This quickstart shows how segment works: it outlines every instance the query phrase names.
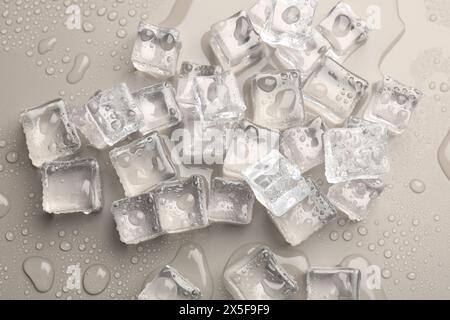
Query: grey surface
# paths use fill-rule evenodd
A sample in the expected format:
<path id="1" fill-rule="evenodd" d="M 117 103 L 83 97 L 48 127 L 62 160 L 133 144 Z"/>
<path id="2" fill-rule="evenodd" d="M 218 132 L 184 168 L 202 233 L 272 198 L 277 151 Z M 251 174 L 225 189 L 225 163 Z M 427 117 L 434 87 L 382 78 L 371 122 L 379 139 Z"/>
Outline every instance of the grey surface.
<path id="1" fill-rule="evenodd" d="M 97 157 L 100 162 L 105 189 L 105 208 L 102 212 L 88 216 L 78 214 L 55 217 L 42 213 L 40 175 L 29 162 L 18 117 L 21 110 L 60 97 L 74 105 L 82 104 L 98 88 L 107 88 L 121 81 L 126 81 L 133 90 L 156 81 L 133 72 L 129 61 L 137 25 L 140 18 L 153 23 L 161 23 L 179 28 L 182 34 L 183 46 L 181 59 L 207 63 L 201 40 L 213 23 L 249 6 L 252 1 L 183 0 L 147 1 L 142 0 L 104 1 L 98 0 L 74 1 L 12 1 L 0 0 L 0 92 L 1 100 L 0 131 L 0 193 L 8 199 L 11 207 L 8 215 L 0 219 L 0 299 L 67 299 L 132 298 L 138 294 L 145 278 L 157 265 L 170 261 L 181 244 L 191 240 L 201 244 L 205 251 L 215 280 L 215 298 L 228 297 L 220 281 L 223 267 L 231 253 L 241 245 L 251 242 L 265 242 L 275 249 L 287 247 L 259 205 L 255 211 L 254 221 L 249 227 L 215 226 L 199 232 L 167 237 L 137 246 L 126 246 L 120 243 L 109 208 L 111 202 L 123 197 L 123 191 L 114 171 L 107 159 L 107 153 L 85 148 L 83 154 Z M 426 96 L 415 114 L 409 131 L 391 142 L 392 171 L 386 179 L 388 189 L 372 208 L 371 216 L 365 223 L 351 224 L 341 219 L 325 228 L 299 248 L 309 256 L 312 265 L 321 267 L 334 266 L 349 254 L 361 254 L 383 269 L 383 286 L 389 298 L 450 298 L 450 269 L 449 246 L 450 198 L 448 194 L 450 183 L 438 163 L 438 149 L 450 129 L 450 93 L 447 89 L 450 79 L 450 44 L 448 40 L 450 24 L 450 1 L 416 0 L 350 0 L 349 2 L 360 15 L 367 16 L 367 7 L 380 9 L 381 29 L 373 32 L 368 43 L 344 63 L 348 68 L 371 82 L 377 81 L 383 72 L 423 90 Z M 111 272 L 111 280 L 105 291 L 98 295 L 90 295 L 84 290 L 62 290 L 68 278 L 67 267 L 79 263 L 82 273 L 94 264 L 101 263 Z M 32 256 L 46 257 L 55 266 L 55 279 L 51 291 L 39 294 L 22 270 L 23 260 Z M 69 30 L 64 24 L 66 7 L 73 3 L 81 7 L 81 23 L 90 22 L 96 29 L 92 32 Z M 89 57 L 90 65 L 81 81 L 73 84 L 76 74 L 70 72 L 76 56 L 82 53 Z M 38 53 L 39 42 L 49 37 L 57 38 L 53 49 L 43 54 Z M 321 18 L 337 1 L 321 0 L 316 17 Z M 416 178 L 426 185 L 426 191 L 418 195 L 408 186 Z M 98 16 L 97 11 L 103 7 L 107 8 L 106 14 Z M 17 152 L 18 162 L 11 153 Z M 248 73 L 239 77 L 244 81 Z"/>

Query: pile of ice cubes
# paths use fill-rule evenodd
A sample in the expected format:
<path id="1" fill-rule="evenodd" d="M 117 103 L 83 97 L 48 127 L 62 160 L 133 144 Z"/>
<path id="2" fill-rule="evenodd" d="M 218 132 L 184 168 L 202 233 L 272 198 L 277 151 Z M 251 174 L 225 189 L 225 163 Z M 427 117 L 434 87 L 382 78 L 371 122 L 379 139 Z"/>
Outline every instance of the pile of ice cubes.
<path id="1" fill-rule="evenodd" d="M 63 101 L 58 100 L 24 111 L 20 117 L 32 163 L 42 171 L 43 208 L 47 213 L 60 214 L 79 212 L 87 214 L 101 210 L 102 193 L 99 163 L 94 159 L 84 159 L 77 156 L 82 147 L 81 132 L 88 144 L 99 150 L 108 149 L 112 164 L 123 187 L 126 198 L 113 203 L 111 209 L 122 243 L 135 244 L 167 234 L 186 232 L 208 227 L 212 223 L 251 224 L 255 199 L 262 204 L 287 243 L 298 246 L 336 217 L 339 211 L 355 222 L 367 218 L 371 203 L 384 191 L 383 176 L 389 172 L 388 137 L 404 133 L 423 93 L 386 76 L 373 85 L 370 100 L 366 99 L 370 90 L 369 83 L 343 65 L 346 59 L 369 39 L 369 28 L 347 3 L 339 2 L 317 25 L 313 25 L 317 0 L 259 0 L 254 6 L 214 24 L 209 33 L 209 43 L 218 65 L 205 65 L 184 61 L 177 73 L 181 46 L 181 33 L 175 29 L 140 22 L 131 60 L 137 70 L 162 81 L 132 93 L 125 83 L 95 93 L 84 105 L 68 111 Z M 280 266 L 269 248 L 260 248 L 224 273 L 234 297 L 256 298 L 238 291 L 251 283 L 236 282 L 235 277 L 254 268 L 263 268 L 277 289 L 266 297 L 284 298 L 299 290 L 297 282 Z M 324 298 L 322 288 L 344 285 L 343 290 L 331 290 L 330 297 L 357 298 L 358 274 L 351 270 L 317 270 L 310 271 L 307 278 L 308 298 Z M 180 174 L 184 166 L 219 166 L 224 174 L 208 179 L 200 175 L 187 177 Z M 184 130 L 179 163 L 164 132 L 180 128 Z M 308 176 L 311 169 L 324 166 L 326 177 L 331 186 L 326 194 L 314 179 Z M 188 279 L 180 278 L 179 286 L 193 288 Z M 178 271 L 167 268 L 160 274 L 173 276 Z M 243 69 L 252 73 L 249 79 L 241 79 Z M 245 84 L 247 96 L 243 95 L 242 80 L 248 80 Z M 269 63 L 263 70 L 257 68 L 265 61 Z"/>

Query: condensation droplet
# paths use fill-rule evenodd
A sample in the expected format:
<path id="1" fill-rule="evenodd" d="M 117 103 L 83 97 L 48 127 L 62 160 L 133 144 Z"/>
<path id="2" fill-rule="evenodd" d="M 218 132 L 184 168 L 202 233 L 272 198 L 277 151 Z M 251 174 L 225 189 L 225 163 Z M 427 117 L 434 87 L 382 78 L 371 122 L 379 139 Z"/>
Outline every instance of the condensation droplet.
<path id="1" fill-rule="evenodd" d="M 413 179 L 409 184 L 410 189 L 415 193 L 420 194 L 426 191 L 426 187 L 425 183 L 420 180 L 417 179 Z"/>
<path id="2" fill-rule="evenodd" d="M 54 37 L 50 37 L 43 39 L 39 42 L 38 47 L 38 53 L 42 55 L 47 53 L 54 49 L 55 46 L 57 42 L 57 39 Z"/>
<path id="3" fill-rule="evenodd" d="M 69 84 L 75 84 L 81 81 L 83 78 L 90 65 L 90 59 L 88 55 L 83 53 L 81 53 L 76 56 L 74 60 L 73 66 L 71 70 L 68 74 L 66 79 Z"/>

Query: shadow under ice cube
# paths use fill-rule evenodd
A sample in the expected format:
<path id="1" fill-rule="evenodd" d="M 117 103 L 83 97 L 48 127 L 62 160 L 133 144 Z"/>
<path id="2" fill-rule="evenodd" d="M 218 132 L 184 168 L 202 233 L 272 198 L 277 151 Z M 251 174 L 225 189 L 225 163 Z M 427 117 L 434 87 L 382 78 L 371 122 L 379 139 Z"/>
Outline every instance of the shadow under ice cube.
<path id="1" fill-rule="evenodd" d="M 209 221 L 243 225 L 251 223 L 253 215 L 253 207 L 255 199 L 254 194 L 246 182 L 243 181 L 217 177 L 212 180 L 208 210 Z"/>
<path id="2" fill-rule="evenodd" d="M 79 137 L 75 128 L 69 120 L 63 100 L 55 100 L 41 106 L 21 112 L 20 120 L 25 134 L 27 146 L 29 151 L 29 156 L 34 166 L 39 167 L 46 162 L 50 162 L 60 158 L 70 156 L 74 154 L 80 149 L 81 145 Z"/>
<path id="3" fill-rule="evenodd" d="M 117 229 L 119 233 L 121 241 L 126 244 L 135 245 L 158 237 L 163 234 L 160 223 L 156 207 L 156 202 L 153 194 L 147 193 L 138 196 L 117 201 L 113 203 L 111 210 L 115 220 Z"/>
<path id="4" fill-rule="evenodd" d="M 253 108 L 253 121 L 257 124 L 271 129 L 284 130 L 295 126 L 302 123 L 305 118 L 303 99 L 301 88 L 301 76 L 299 70 L 284 70 L 282 71 L 277 71 L 260 73 L 250 79 L 251 93 Z"/>
<path id="5" fill-rule="evenodd" d="M 43 191 L 43 208 L 45 212 L 56 214 L 79 213 L 89 214 L 100 210 L 102 206 L 102 190 L 100 172 L 99 166 L 96 160 L 86 159 L 61 161 L 46 163 L 41 168 Z"/>
<path id="6" fill-rule="evenodd" d="M 264 47 L 259 36 L 255 31 L 249 18 L 245 11 L 241 11 L 227 19 L 221 21 L 215 24 L 211 28 L 210 46 L 218 61 L 224 69 L 237 72 L 261 60 L 264 54 Z"/>
<path id="7" fill-rule="evenodd" d="M 311 190 L 305 180 L 302 176 L 300 170 L 277 151 L 274 150 L 255 164 L 248 167 L 242 173 L 247 182 L 250 186 L 259 202 L 269 210 L 274 216 L 282 216 L 308 196 Z"/>
<path id="8" fill-rule="evenodd" d="M 338 268 L 314 268 L 307 273 L 307 296 L 308 300 L 359 300 L 359 294 L 361 274 L 360 270 L 356 269 Z"/>
<path id="9" fill-rule="evenodd" d="M 276 256 L 269 247 L 263 246 L 258 246 L 227 267 L 224 272 L 224 276 L 225 286 L 234 299 L 245 300 L 286 300 L 299 291 L 299 286 L 295 278 L 286 271 L 278 261 Z"/>
<path id="10" fill-rule="evenodd" d="M 179 55 L 182 47 L 179 30 L 169 28 L 165 28 L 141 22 L 139 23 L 138 32 L 131 59 L 134 66 L 139 71 L 147 73 L 157 78 L 168 78 L 173 76 L 176 74 Z"/>
<path id="11" fill-rule="evenodd" d="M 307 107 L 310 111 L 319 115 L 333 126 L 339 126 L 343 124 L 352 113 L 365 95 L 368 88 L 368 82 L 349 71 L 335 61 L 330 58 L 326 58 L 307 80 L 304 86 L 303 90 L 305 97 L 305 102 Z"/>
<path id="12" fill-rule="evenodd" d="M 143 115 L 143 126 L 139 131 L 144 135 L 154 131 L 171 128 L 179 124 L 182 120 L 182 114 L 175 97 L 175 91 L 170 83 L 165 82 L 163 83 L 144 88 L 134 93 L 133 96 L 137 104 Z"/>
<path id="13" fill-rule="evenodd" d="M 167 147 L 164 141 L 158 133 L 153 134 L 135 141 L 128 145 L 115 149 L 110 152 L 110 159 L 119 177 L 126 194 L 129 197 L 138 195 L 153 188 L 161 182 L 174 178 L 177 172 L 171 158 Z"/>
<path id="14" fill-rule="evenodd" d="M 412 87 L 406 86 L 387 76 L 385 76 L 382 80 L 374 84 L 374 93 L 365 112 L 364 118 L 369 121 L 379 123 L 385 125 L 393 135 L 397 135 L 402 134 L 408 126 L 412 115 L 423 95 L 423 93 Z"/>
<path id="15" fill-rule="evenodd" d="M 333 129 L 328 131 L 324 136 L 325 150 L 326 176 L 329 183 L 337 183 L 365 179 L 378 179 L 380 176 L 388 173 L 390 169 L 390 164 L 388 154 L 388 138 L 387 129 L 382 125 L 374 124 L 367 126 L 349 129 Z"/>

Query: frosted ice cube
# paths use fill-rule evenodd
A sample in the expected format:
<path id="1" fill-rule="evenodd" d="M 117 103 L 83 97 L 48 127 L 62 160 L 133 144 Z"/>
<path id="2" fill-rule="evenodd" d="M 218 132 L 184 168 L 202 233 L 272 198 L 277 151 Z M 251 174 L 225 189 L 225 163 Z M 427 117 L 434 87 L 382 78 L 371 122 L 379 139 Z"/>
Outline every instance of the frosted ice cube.
<path id="1" fill-rule="evenodd" d="M 244 102 L 236 79 L 233 73 L 227 70 L 226 72 L 216 75 L 208 77 L 198 77 L 194 79 L 194 92 L 199 111 L 204 121 L 209 122 L 235 120 L 235 121 L 241 118 L 246 111 L 246 107 Z"/>
<path id="2" fill-rule="evenodd" d="M 339 2 L 320 23 L 317 28 L 331 44 L 336 55 L 342 59 L 346 58 L 354 51 L 366 42 L 368 38 L 369 30 L 367 23 L 355 14 L 350 5 L 343 2 Z"/>
<path id="3" fill-rule="evenodd" d="M 278 46 L 297 47 L 303 44 L 306 38 L 311 32 L 311 27 L 317 4 L 317 0 L 278 0 L 276 1 L 272 1 L 272 6 L 267 20 L 261 33 L 262 40 L 273 46 Z"/>
<path id="4" fill-rule="evenodd" d="M 323 136 L 326 130 L 326 129 L 320 117 L 316 117 L 307 127 L 296 127 L 283 132 L 280 144 L 280 151 L 291 161 L 297 165 L 302 173 L 304 173 L 324 163 L 324 155 Z"/>
<path id="5" fill-rule="evenodd" d="M 276 63 L 280 65 L 282 68 L 293 69 L 300 69 L 302 81 L 305 81 L 308 77 L 320 63 L 323 58 L 330 48 L 331 47 L 328 41 L 316 30 L 312 30 L 312 34 L 305 38 L 304 43 L 298 47 L 293 48 L 285 47 L 278 47 L 275 51 L 274 55 L 276 59 Z"/>
<path id="6" fill-rule="evenodd" d="M 59 161 L 46 163 L 42 166 L 41 170 L 43 190 L 43 211 L 55 214 L 78 213 L 77 212 L 88 214 L 100 210 L 102 206 L 102 190 L 100 172 L 99 166 L 96 160 L 90 159 L 78 159 L 69 161 Z"/>
<path id="7" fill-rule="evenodd" d="M 249 18 L 251 22 L 256 33 L 260 34 L 268 20 L 270 16 L 272 9 L 273 4 L 273 0 L 257 0 L 255 4 L 251 8 L 248 13 Z"/>
<path id="8" fill-rule="evenodd" d="M 142 89 L 132 94 L 137 104 L 143 115 L 143 121 L 144 125 L 140 130 L 141 133 L 145 135 L 153 131 L 171 128 L 179 124 L 182 120 L 182 114 L 175 97 L 175 91 L 170 83 L 165 82 L 163 83 L 148 87 Z"/>
<path id="9" fill-rule="evenodd" d="M 328 197 L 331 203 L 332 203 L 342 212 L 348 216 L 351 221 L 364 221 L 368 216 L 369 207 L 372 201 L 379 197 L 383 191 L 385 186 L 381 180 L 355 180 L 350 182 L 341 183 L 331 186 L 328 193 Z"/>
<path id="10" fill-rule="evenodd" d="M 243 181 L 217 177 L 212 180 L 211 194 L 209 200 L 208 212 L 209 220 L 213 222 L 220 222 L 243 225 L 244 224 L 251 224 L 253 213 L 253 207 L 255 199 L 254 194 L 246 182 Z"/>
<path id="11" fill-rule="evenodd" d="M 156 202 L 153 194 L 147 193 L 138 196 L 117 201 L 112 204 L 111 210 L 115 220 L 117 229 L 119 233 L 121 241 L 126 244 L 133 244 L 133 245 L 153 239 L 163 234 L 156 207 Z"/>
<path id="12" fill-rule="evenodd" d="M 307 292 L 308 300 L 359 300 L 359 293 L 361 273 L 360 270 L 343 268 L 314 268 L 307 273 Z"/>
<path id="13" fill-rule="evenodd" d="M 317 114 L 334 126 L 338 126 L 342 125 L 355 109 L 365 95 L 368 88 L 368 82 L 349 71 L 331 58 L 327 58 L 322 61 L 320 66 L 315 70 L 307 80 L 303 89 L 306 107 L 312 112 Z"/>
<path id="14" fill-rule="evenodd" d="M 110 152 L 110 156 L 111 162 L 115 169 L 125 191 L 125 195 L 129 197 L 139 195 L 153 188 L 160 182 L 174 178 L 177 173 L 166 145 L 164 141 L 159 134 L 155 132 L 148 136 L 137 140 L 125 146 L 114 149 Z"/>
<path id="15" fill-rule="evenodd" d="M 138 299 L 141 300 L 199 300 L 201 297 L 201 293 L 200 289 L 196 287 L 178 271 L 170 266 L 165 266 L 160 272 L 157 277 L 150 282 L 146 284 L 144 290 L 139 294 Z M 162 291 L 162 287 L 168 291 Z M 167 293 L 163 296 L 163 292 Z"/>
<path id="16" fill-rule="evenodd" d="M 194 94 L 194 88 L 195 84 L 194 79 L 197 77 L 209 76 L 213 76 L 224 72 L 220 66 L 202 65 L 190 62 L 182 62 L 180 73 L 178 78 L 177 101 L 181 103 L 191 104 L 195 104 L 196 102 Z"/>
<path id="17" fill-rule="evenodd" d="M 240 11 L 234 15 L 213 25 L 211 28 L 210 46 L 218 61 L 224 69 L 238 72 L 255 63 L 261 60 L 264 55 L 264 47 L 259 36 L 254 30 L 246 11 Z"/>
<path id="18" fill-rule="evenodd" d="M 406 129 L 410 121 L 412 115 L 423 95 L 423 93 L 412 87 L 404 85 L 393 79 L 390 77 L 386 76 L 374 85 L 374 93 L 371 100 L 368 105 L 364 117 L 366 120 L 386 125 L 391 133 L 395 135 L 402 134 Z"/>
<path id="19" fill-rule="evenodd" d="M 81 131 L 93 146 L 100 149 L 105 146 L 113 146 L 124 139 L 129 135 L 139 130 L 143 124 L 143 116 L 132 96 L 126 84 L 122 83 L 108 90 L 98 91 L 88 102 L 84 108 L 85 115 L 84 118 L 84 125 L 79 127 Z"/>
<path id="20" fill-rule="evenodd" d="M 226 288 L 235 299 L 244 300 L 286 300 L 299 291 L 299 285 L 294 277 L 285 270 L 278 260 L 276 256 L 269 247 L 260 245 L 254 248 L 241 257 L 237 257 L 237 260 L 227 266 L 224 272 L 224 279 Z"/>
<path id="21" fill-rule="evenodd" d="M 377 179 L 381 176 L 389 172 L 390 166 L 388 155 L 388 138 L 387 129 L 382 125 L 374 124 L 372 125 L 350 129 L 346 128 L 342 129 L 333 129 L 326 132 L 324 137 L 325 153 L 326 176 L 329 183 L 338 183 L 352 180 L 371 179 Z"/>
<path id="22" fill-rule="evenodd" d="M 165 28 L 141 22 L 140 21 L 138 28 L 138 33 L 132 55 L 132 63 L 137 70 L 147 73 L 157 78 L 168 78 L 173 76 L 176 74 L 179 55 L 182 47 L 179 30 L 169 28 Z"/>
<path id="23" fill-rule="evenodd" d="M 254 192 L 257 200 L 276 216 L 282 216 L 308 196 L 311 190 L 297 167 L 291 163 L 276 150 L 275 149 L 259 161 L 242 171 L 242 174 Z"/>
<path id="24" fill-rule="evenodd" d="M 165 182 L 156 188 L 154 192 L 156 197 L 158 211 L 162 228 L 166 233 L 179 233 L 203 228 L 207 227 L 209 223 L 207 215 L 207 197 L 208 187 L 205 177 L 195 175 L 188 179 L 171 182 Z"/>
<path id="25" fill-rule="evenodd" d="M 39 167 L 46 162 L 50 162 L 60 158 L 70 156 L 74 154 L 80 149 L 81 145 L 76 129 L 69 120 L 63 100 L 55 100 L 38 107 L 24 111 L 20 116 L 20 121 L 23 127 L 29 152 L 29 156 L 34 166 Z"/>
<path id="26" fill-rule="evenodd" d="M 223 167 L 223 171 L 227 175 L 238 178 L 242 178 L 241 171 L 255 163 L 274 149 L 278 150 L 279 146 L 279 141 L 280 135 L 278 131 L 273 131 L 269 129 L 261 127 L 247 120 L 241 120 L 235 129 L 228 148 L 226 154 Z"/>
<path id="27" fill-rule="evenodd" d="M 335 207 L 328 201 L 327 197 L 323 195 L 317 185 L 310 178 L 306 178 L 306 181 L 311 191 L 308 197 L 301 202 L 294 208 L 284 215 L 280 217 L 273 215 L 270 211 L 268 212 L 274 223 L 282 235 L 289 244 L 293 246 L 297 246 L 299 245 L 330 222 L 336 218 L 337 214 Z"/>
<path id="28" fill-rule="evenodd" d="M 299 125 L 304 121 L 305 115 L 303 101 L 303 96 L 301 90 L 301 76 L 299 70 L 283 70 L 281 71 L 275 71 L 260 73 L 250 79 L 253 108 L 253 121 L 259 125 L 272 129 L 283 130 Z"/>

